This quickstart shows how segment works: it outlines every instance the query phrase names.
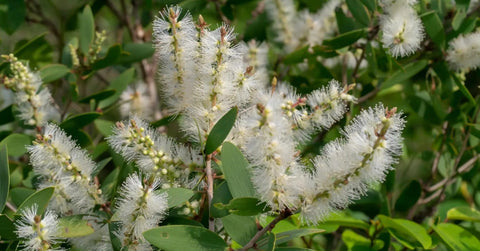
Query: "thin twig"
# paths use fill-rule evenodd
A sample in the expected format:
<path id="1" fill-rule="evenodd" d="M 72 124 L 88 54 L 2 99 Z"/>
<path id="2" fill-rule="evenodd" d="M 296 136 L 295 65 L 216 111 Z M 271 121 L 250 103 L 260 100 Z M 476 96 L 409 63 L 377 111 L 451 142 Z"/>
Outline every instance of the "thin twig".
<path id="1" fill-rule="evenodd" d="M 11 210 L 11 211 L 16 212 L 17 212 L 17 208 L 9 202 L 7 201 L 5 205 L 7 205 L 5 206 Z"/>
<path id="2" fill-rule="evenodd" d="M 291 214 L 292 216 L 292 213 L 288 208 L 283 211 L 273 220 L 265 227 L 256 233 L 256 235 L 241 249 L 239 250 L 244 251 L 246 251 L 255 246 L 257 241 L 268 231 L 272 230 L 276 225 L 276 224 L 282 220 L 288 218 Z"/>
<path id="3" fill-rule="evenodd" d="M 210 154 L 206 156 L 206 168 L 205 168 L 207 183 L 207 192 L 208 204 L 209 212 L 211 207 L 213 196 L 213 174 L 211 164 L 212 158 L 212 154 Z M 209 230 L 214 231 L 214 219 L 209 214 Z"/>

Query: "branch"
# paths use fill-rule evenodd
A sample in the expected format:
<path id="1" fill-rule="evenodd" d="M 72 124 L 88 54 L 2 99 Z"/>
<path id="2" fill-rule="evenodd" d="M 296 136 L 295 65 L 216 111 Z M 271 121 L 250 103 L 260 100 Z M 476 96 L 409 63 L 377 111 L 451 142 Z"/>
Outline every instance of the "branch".
<path id="1" fill-rule="evenodd" d="M 205 168 L 207 183 L 207 192 L 208 204 L 209 212 L 211 207 L 213 196 L 213 174 L 211 164 L 212 158 L 212 154 L 210 154 L 206 156 L 206 168 Z M 214 231 L 214 220 L 209 214 L 209 230 Z"/>
<path id="2" fill-rule="evenodd" d="M 292 212 L 287 208 L 281 212 L 277 217 L 264 228 L 257 232 L 257 234 L 241 249 L 239 250 L 244 251 L 246 251 L 255 246 L 257 241 L 268 231 L 272 230 L 276 225 L 276 224 L 282 220 L 287 218 L 292 215 Z"/>

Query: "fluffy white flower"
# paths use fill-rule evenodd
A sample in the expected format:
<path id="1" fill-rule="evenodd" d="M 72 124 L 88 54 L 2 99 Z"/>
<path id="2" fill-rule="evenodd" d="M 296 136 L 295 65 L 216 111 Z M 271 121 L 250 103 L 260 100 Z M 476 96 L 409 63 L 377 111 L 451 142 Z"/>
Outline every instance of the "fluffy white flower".
<path id="1" fill-rule="evenodd" d="M 424 29 L 421 21 L 415 11 L 410 5 L 406 4 L 402 1 L 397 1 L 393 3 L 385 6 L 384 10 L 385 14 L 380 18 L 380 26 L 382 33 L 382 42 L 384 47 L 389 49 L 390 53 L 395 57 L 401 57 L 410 55 L 419 49 L 424 36 Z"/>
<path id="2" fill-rule="evenodd" d="M 460 35 L 454 39 L 449 43 L 449 48 L 447 51 L 447 57 L 446 59 L 449 63 L 451 68 L 458 71 L 462 70 L 467 71 L 478 68 L 480 65 L 480 30 L 466 35 Z"/>
<path id="3" fill-rule="evenodd" d="M 56 216 L 51 211 L 47 210 L 42 218 L 41 215 L 37 215 L 38 205 L 34 204 L 34 205 L 20 212 L 21 218 L 15 222 L 16 231 L 15 232 L 22 241 L 20 245 L 22 246 L 22 250 L 61 250 L 52 247 L 59 239 L 57 235 L 58 229 L 58 221 Z"/>
<path id="4" fill-rule="evenodd" d="M 392 168 L 392 164 L 396 163 L 396 159 L 401 153 L 401 145 L 402 139 L 401 134 L 405 121 L 401 118 L 401 114 L 395 113 L 395 109 L 389 110 L 380 105 L 374 108 L 370 108 L 361 112 L 342 132 L 345 138 L 331 142 L 324 147 L 322 154 L 316 157 L 313 161 L 315 168 L 313 179 L 314 187 L 310 190 L 305 190 L 305 204 L 302 208 L 302 217 L 306 222 L 315 223 L 321 220 L 331 212 L 345 207 L 365 193 L 369 184 L 384 180 L 386 172 Z"/>
<path id="5" fill-rule="evenodd" d="M 167 193 L 156 193 L 155 191 L 160 185 L 159 180 L 147 177 L 143 178 L 139 175 L 135 173 L 127 177 L 119 192 L 121 197 L 118 201 L 117 208 L 117 213 L 119 218 L 122 223 L 122 228 L 117 234 L 122 241 L 122 245 L 137 250 L 151 250 L 150 245 L 145 240 L 142 233 L 156 226 L 163 218 L 168 208 L 167 197 Z"/>
<path id="6" fill-rule="evenodd" d="M 131 114 L 135 114 L 142 118 L 148 119 L 152 117 L 154 110 L 152 106 L 151 98 L 148 91 L 148 86 L 143 82 L 139 82 L 134 86 L 130 85 L 122 94 L 120 97 L 122 105 L 120 108 L 120 111 L 123 118 L 127 117 Z"/>
<path id="7" fill-rule="evenodd" d="M 113 133 L 107 140 L 111 147 L 120 154 L 128 161 L 132 161 L 136 163 L 142 172 L 154 175 L 162 179 L 162 181 L 172 186 L 176 186 L 187 183 L 188 176 L 193 168 L 202 165 L 201 157 L 191 149 L 174 143 L 171 139 L 166 136 L 160 134 L 153 129 L 144 121 L 134 116 L 130 121 L 118 122 L 116 127 L 113 129 Z"/>
<path id="8" fill-rule="evenodd" d="M 272 21 L 272 25 L 273 29 L 277 32 L 277 36 L 275 36 L 275 41 L 283 44 L 283 49 L 284 47 L 286 53 L 293 52 L 299 45 L 299 40 L 295 37 L 297 33 L 296 27 L 299 27 L 296 8 L 293 0 L 266 0 L 265 5 L 266 9 L 269 16 Z"/>
<path id="9" fill-rule="evenodd" d="M 78 147 L 71 137 L 66 135 L 64 131 L 54 124 L 46 124 L 44 135 L 38 135 L 36 140 L 32 145 L 27 147 L 30 154 L 30 160 L 36 174 L 40 175 L 40 187 L 55 186 L 55 192 L 50 207 L 61 214 L 72 213 L 87 213 L 91 211 L 95 204 L 102 204 L 101 192 L 97 188 L 92 179 L 92 175 L 96 167 L 95 163 L 90 159 L 86 151 Z"/>
<path id="10" fill-rule="evenodd" d="M 316 13 L 311 13 L 307 10 L 300 13 L 300 19 L 304 21 L 297 23 L 298 27 L 294 30 L 300 30 L 305 38 L 307 42 L 310 46 L 321 45 L 324 39 L 328 38 L 330 36 L 338 29 L 336 21 L 335 12 L 335 8 L 339 6 L 341 2 L 340 0 L 330 0 L 323 5 Z"/>

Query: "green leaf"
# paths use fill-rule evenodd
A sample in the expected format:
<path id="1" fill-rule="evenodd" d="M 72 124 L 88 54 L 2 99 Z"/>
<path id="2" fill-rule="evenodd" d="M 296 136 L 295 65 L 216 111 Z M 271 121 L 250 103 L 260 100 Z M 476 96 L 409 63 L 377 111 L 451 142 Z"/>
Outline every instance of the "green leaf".
<path id="1" fill-rule="evenodd" d="M 161 189 L 156 191 L 155 193 L 159 194 L 165 192 L 167 193 L 168 197 L 168 207 L 170 208 L 177 207 L 182 205 L 192 197 L 195 193 L 194 191 L 189 189 L 183 188 L 170 188 L 168 189 Z"/>
<path id="2" fill-rule="evenodd" d="M 48 83 L 59 79 L 67 75 L 70 71 L 70 69 L 66 66 L 62 64 L 50 64 L 40 69 L 39 71 L 41 78 L 44 83 Z"/>
<path id="3" fill-rule="evenodd" d="M 93 42 L 95 29 L 94 18 L 92 11 L 89 5 L 85 5 L 83 12 L 79 14 L 79 20 L 78 18 L 79 28 L 79 47 L 81 51 L 84 55 L 88 55 L 90 46 Z"/>
<path id="4" fill-rule="evenodd" d="M 122 245 L 121 241 L 116 233 L 118 233 L 121 229 L 122 225 L 120 221 L 110 221 L 108 225 L 109 229 L 109 233 L 112 245 L 114 251 L 119 251 L 122 249 Z"/>
<path id="5" fill-rule="evenodd" d="M 341 8 L 336 8 L 335 10 L 337 25 L 338 23 L 338 27 L 340 34 L 342 34 L 351 31 L 355 29 L 355 22 L 352 17 L 347 17 Z"/>
<path id="6" fill-rule="evenodd" d="M 0 212 L 3 212 L 9 193 L 10 183 L 10 175 L 7 148 L 6 146 L 0 146 Z"/>
<path id="7" fill-rule="evenodd" d="M 475 209 L 468 206 L 462 206 L 454 208 L 453 208 L 447 211 L 447 219 L 450 220 L 458 220 L 469 221 L 480 222 L 480 212 Z"/>
<path id="8" fill-rule="evenodd" d="M 418 73 L 422 70 L 428 65 L 428 61 L 426 60 L 418 60 L 420 61 L 413 62 L 404 66 L 396 71 L 388 78 L 382 83 L 382 88 L 385 89 L 394 85 L 395 84 L 403 82 L 409 79 Z"/>
<path id="9" fill-rule="evenodd" d="M 123 50 L 117 62 L 119 64 L 127 64 L 131 63 L 138 62 L 144 59 L 149 58 L 154 54 L 155 50 L 152 43 L 127 43 L 123 45 Z"/>
<path id="10" fill-rule="evenodd" d="M 333 49 L 340 49 L 344 47 L 348 46 L 354 43 L 359 39 L 363 37 L 365 32 L 365 29 L 359 29 L 351 31 L 339 35 L 339 36 L 329 39 L 327 39 L 323 41 L 323 45 L 325 45 Z"/>
<path id="11" fill-rule="evenodd" d="M 365 250 L 378 250 L 384 247 L 384 243 L 382 240 L 376 239 L 373 246 L 371 246 L 371 240 L 349 229 L 346 229 L 342 234 L 342 239 L 348 248 L 348 250 L 356 251 Z"/>
<path id="12" fill-rule="evenodd" d="M 61 128 L 67 131 L 71 131 L 82 128 L 87 125 L 94 121 L 96 119 L 101 116 L 101 113 L 93 112 L 88 112 L 86 113 L 78 114 L 70 117 L 63 121 L 60 125 Z"/>
<path id="13" fill-rule="evenodd" d="M 398 240 L 400 243 L 408 248 L 412 249 L 416 247 L 420 247 L 426 249 L 430 248 L 432 244 L 432 240 L 424 227 L 415 222 L 403 219 L 393 219 L 389 217 L 383 215 L 379 215 L 378 218 L 384 226 L 394 238 Z"/>
<path id="14" fill-rule="evenodd" d="M 229 133 L 233 126 L 237 117 L 238 109 L 237 107 L 233 107 L 233 108 L 220 118 L 216 124 L 214 125 L 207 138 L 204 151 L 206 155 L 213 153 L 223 142 Z"/>
<path id="15" fill-rule="evenodd" d="M 463 22 L 467 15 L 467 13 L 463 10 L 457 10 L 457 11 L 452 21 L 452 27 L 454 30 L 458 30 L 461 26 L 462 22 Z"/>
<path id="16" fill-rule="evenodd" d="M 212 201 L 212 206 L 211 206 L 209 211 L 210 213 L 210 217 L 219 218 L 229 215 L 229 213 L 227 209 L 218 209 L 217 207 L 213 206 L 218 203 L 225 204 L 229 202 L 232 198 L 232 196 L 229 190 L 227 182 L 224 181 L 217 185 L 214 190 L 214 193 Z"/>
<path id="17" fill-rule="evenodd" d="M 433 42 L 438 45 L 441 49 L 445 49 L 445 33 L 442 22 L 439 17 L 437 13 L 435 11 L 431 11 L 431 12 L 424 13 L 424 14 L 420 16 L 425 27 L 426 32 Z"/>
<path id="18" fill-rule="evenodd" d="M 122 52 L 121 45 L 117 44 L 110 47 L 104 57 L 98 59 L 93 63 L 92 67 L 94 70 L 98 70 L 117 64 L 117 61 L 120 56 Z"/>
<path id="19" fill-rule="evenodd" d="M 81 215 L 72 215 L 74 216 L 70 216 L 64 217 L 59 219 L 58 230 L 59 228 L 58 236 L 64 238 L 69 238 L 85 236 L 94 233 L 94 230 L 91 225 L 87 220 L 83 220 Z"/>
<path id="20" fill-rule="evenodd" d="M 276 250 L 274 251 L 315 251 L 312 249 L 304 248 L 288 247 L 279 247 L 274 249 Z"/>
<path id="21" fill-rule="evenodd" d="M 113 134 L 113 132 L 112 131 L 115 124 L 112 122 L 107 120 L 97 119 L 94 122 L 95 125 L 97 129 L 103 136 L 107 137 Z"/>
<path id="22" fill-rule="evenodd" d="M 78 102 L 81 103 L 86 103 L 88 104 L 91 100 L 95 100 L 97 103 L 102 100 L 103 100 L 112 96 L 116 93 L 116 90 L 110 89 L 106 89 L 90 95 L 79 100 Z"/>
<path id="23" fill-rule="evenodd" d="M 18 208 L 17 212 L 20 212 L 34 205 L 35 203 L 38 206 L 37 215 L 42 215 L 45 210 L 54 192 L 54 188 L 52 187 L 48 187 L 43 189 L 39 190 L 27 198 Z"/>
<path id="24" fill-rule="evenodd" d="M 434 230 L 445 244 L 453 250 L 456 251 L 466 251 L 477 250 L 480 246 L 480 241 L 473 235 L 469 232 L 463 228 L 457 225 L 449 223 L 440 223 L 440 224 L 432 226 Z"/>
<path id="25" fill-rule="evenodd" d="M 11 0 L 0 0 L 0 28 L 10 35 L 14 33 L 23 23 L 25 21 L 26 11 L 25 1 Z"/>
<path id="26" fill-rule="evenodd" d="M 165 226 L 154 228 L 143 233 L 145 239 L 158 248 L 166 250 L 185 250 L 208 251 L 223 251 L 228 246 L 223 239 L 216 234 L 202 227 L 182 225 L 172 225 L 170 226 Z"/>
<path id="27" fill-rule="evenodd" d="M 220 209 L 227 209 L 230 213 L 242 216 L 253 216 L 262 213 L 270 211 L 265 202 L 262 202 L 256 198 L 250 197 L 243 197 L 239 198 L 232 199 L 227 205 L 220 203 L 214 204 L 214 206 Z"/>
<path id="28" fill-rule="evenodd" d="M 13 222 L 7 215 L 1 214 L 0 215 L 0 239 L 3 240 L 13 239 L 17 238 L 17 237 L 14 231 L 16 230 L 16 229 Z"/>
<path id="29" fill-rule="evenodd" d="M 94 171 L 93 171 L 91 176 L 93 177 L 99 175 L 97 174 L 101 172 L 100 171 L 113 159 L 111 157 L 107 157 L 109 158 L 106 158 L 98 162 Z"/>
<path id="30" fill-rule="evenodd" d="M 361 1 L 367 8 L 370 12 L 374 12 L 376 9 L 376 0 L 361 0 Z"/>
<path id="31" fill-rule="evenodd" d="M 338 225 L 346 227 L 360 228 L 361 229 L 368 230 L 370 226 L 370 225 L 365 222 L 362 220 L 358 219 L 346 214 L 347 213 L 343 212 L 342 213 L 330 215 L 323 223 L 325 224 Z"/>
<path id="32" fill-rule="evenodd" d="M 47 33 L 48 32 L 44 32 L 44 33 L 37 35 L 27 42 L 22 44 L 22 45 L 15 49 L 14 54 L 17 58 L 29 59 L 28 58 L 32 55 L 29 55 L 30 52 L 35 51 L 43 44 L 45 40 L 44 37 Z"/>
<path id="33" fill-rule="evenodd" d="M 300 229 L 292 230 L 276 234 L 276 243 L 277 245 L 290 241 L 290 240 L 304 236 L 320 233 L 324 232 L 324 230 L 320 229 L 310 229 L 304 228 L 306 229 Z M 267 245 L 268 241 L 268 239 L 263 239 L 257 242 L 258 246 L 263 247 L 261 246 Z"/>
<path id="34" fill-rule="evenodd" d="M 271 232 L 269 232 L 267 233 L 268 237 L 267 236 L 268 240 L 268 246 L 266 250 L 269 251 L 273 251 L 275 250 L 276 242 L 276 237 L 275 233 Z"/>
<path id="35" fill-rule="evenodd" d="M 250 174 L 247 169 L 249 164 L 240 151 L 236 146 L 229 142 L 224 142 L 221 155 L 222 159 L 223 172 L 228 186 L 233 198 L 246 197 L 255 197 L 255 191 L 252 182 L 250 178 Z"/>
<path id="36" fill-rule="evenodd" d="M 476 103 L 476 102 L 472 95 L 469 91 L 465 86 L 465 85 L 457 76 L 453 75 L 453 78 L 455 83 L 463 95 L 468 99 L 471 104 L 475 105 Z"/>
<path id="37" fill-rule="evenodd" d="M 30 136 L 27 135 L 14 133 L 15 134 L 11 134 L 5 138 L 0 142 L 0 147 L 7 146 L 9 155 L 15 157 L 19 157 L 23 155 L 27 152 L 26 146 L 31 144 L 32 140 L 31 140 Z"/>
<path id="38" fill-rule="evenodd" d="M 296 64 L 303 62 L 305 58 L 306 58 L 311 54 L 308 52 L 309 46 L 310 45 L 308 45 L 294 51 L 284 57 L 283 63 L 287 65 Z"/>
<path id="39" fill-rule="evenodd" d="M 355 19 L 363 25 L 367 27 L 370 23 L 370 17 L 368 12 L 366 8 L 361 2 L 362 1 L 354 0 L 346 0 L 346 3 L 350 11 Z"/>
<path id="40" fill-rule="evenodd" d="M 412 207 L 417 201 L 420 197 L 422 190 L 421 186 L 419 182 L 415 180 L 412 180 L 408 185 L 402 192 L 398 198 L 395 204 L 395 210 L 400 211 L 406 211 Z"/>
<path id="41" fill-rule="evenodd" d="M 11 105 L 5 108 L 1 111 L 0 112 L 0 125 L 3 125 L 14 121 L 15 119 L 12 108 L 13 108 L 13 105 Z"/>
<path id="42" fill-rule="evenodd" d="M 18 206 L 22 204 L 26 199 L 34 193 L 35 193 L 35 190 L 33 189 L 21 187 L 15 187 L 10 190 L 10 198 L 15 205 Z"/>
<path id="43" fill-rule="evenodd" d="M 103 109 L 109 106 L 118 100 L 120 96 L 122 93 L 133 80 L 134 79 L 135 69 L 131 68 L 123 72 L 116 78 L 112 81 L 108 87 L 108 89 L 111 89 L 116 90 L 116 93 L 112 96 L 106 99 L 102 100 L 99 104 L 99 108 Z"/>
<path id="44" fill-rule="evenodd" d="M 247 216 L 231 215 L 227 215 L 229 216 L 222 217 L 221 220 L 226 232 L 230 235 L 233 240 L 242 245 L 246 245 L 250 240 L 258 231 L 256 223 L 254 217 Z"/>
<path id="45" fill-rule="evenodd" d="M 161 126 L 165 126 L 169 124 L 174 121 L 178 120 L 181 115 L 173 114 L 175 115 L 172 115 L 166 116 L 158 120 L 151 123 L 151 126 L 155 128 L 157 128 Z"/>

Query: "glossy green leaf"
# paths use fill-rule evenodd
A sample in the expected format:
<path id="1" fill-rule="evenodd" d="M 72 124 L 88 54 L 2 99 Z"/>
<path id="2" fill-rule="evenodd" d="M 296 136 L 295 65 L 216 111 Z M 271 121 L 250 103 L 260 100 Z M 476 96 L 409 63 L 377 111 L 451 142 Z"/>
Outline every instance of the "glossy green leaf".
<path id="1" fill-rule="evenodd" d="M 290 240 L 304 236 L 320 233 L 324 232 L 324 230 L 320 229 L 313 229 L 303 228 L 305 229 L 300 229 L 292 230 L 276 234 L 276 243 L 277 245 L 290 241 Z M 267 245 L 268 241 L 268 239 L 263 239 L 257 242 L 258 246 L 263 247 L 261 246 Z"/>
<path id="2" fill-rule="evenodd" d="M 480 246 L 480 241 L 472 234 L 468 231 L 461 227 L 457 225 L 449 223 L 440 223 L 440 224 L 432 226 L 434 230 L 438 235 L 443 242 L 450 248 L 455 251 L 466 251 L 477 250 Z"/>
<path id="3" fill-rule="evenodd" d="M 225 230 L 233 240 L 242 245 L 247 244 L 250 240 L 258 231 L 256 223 L 254 217 L 247 216 L 231 215 L 227 215 L 229 216 L 222 217 L 221 220 Z"/>
<path id="4" fill-rule="evenodd" d="M 127 43 L 123 45 L 123 49 L 122 53 L 117 62 L 119 64 L 126 64 L 131 63 L 138 62 L 144 59 L 149 58 L 154 54 L 155 50 L 152 43 Z"/>
<path id="5" fill-rule="evenodd" d="M 394 85 L 394 84 L 401 83 L 408 80 L 409 79 L 418 73 L 422 70 L 428 65 L 428 61 L 426 60 L 418 60 L 420 61 L 413 62 L 404 66 L 396 71 L 388 78 L 382 83 L 382 88 L 385 89 Z"/>
<path id="6" fill-rule="evenodd" d="M 469 91 L 465 86 L 465 85 L 457 76 L 453 75 L 453 78 L 455 83 L 461 92 L 468 100 L 471 104 L 475 105 L 476 103 L 476 102 L 472 95 Z"/>
<path id="7" fill-rule="evenodd" d="M 104 56 L 98 59 L 93 63 L 92 67 L 94 70 L 98 70 L 117 64 L 117 61 L 120 56 L 122 52 L 121 45 L 117 44 L 110 47 L 107 52 Z"/>
<path id="8" fill-rule="evenodd" d="M 52 187 L 48 187 L 43 189 L 39 190 L 27 198 L 18 208 L 17 212 L 20 212 L 34 205 L 35 204 L 38 206 L 37 215 L 42 215 L 45 210 L 54 192 L 54 188 Z"/>
<path id="9" fill-rule="evenodd" d="M 303 62 L 305 58 L 307 58 L 309 54 L 308 49 L 309 49 L 309 45 L 308 45 L 289 53 L 291 54 L 286 55 L 283 61 L 283 63 L 287 65 L 296 64 Z"/>
<path id="10" fill-rule="evenodd" d="M 44 83 L 48 83 L 59 79 L 67 75 L 70 71 L 70 69 L 66 66 L 62 64 L 50 64 L 40 69 L 39 71 L 41 78 Z"/>
<path id="11" fill-rule="evenodd" d="M 336 37 L 329 39 L 327 39 L 323 41 L 323 45 L 325 45 L 333 49 L 340 49 L 344 47 L 348 46 L 354 43 L 359 39 L 365 34 L 365 29 L 359 29 L 344 33 Z"/>
<path id="12" fill-rule="evenodd" d="M 89 5 L 86 5 L 83 10 L 83 12 L 79 14 L 78 25 L 79 23 L 79 47 L 82 53 L 86 55 L 89 53 L 89 49 L 94 39 L 95 26 L 93 13 Z"/>
<path id="13" fill-rule="evenodd" d="M 16 229 L 13 222 L 7 215 L 1 214 L 0 215 L 0 239 L 2 240 L 6 240 L 13 239 L 17 238 L 17 237 L 14 231 L 16 230 Z"/>
<path id="14" fill-rule="evenodd" d="M 10 175 L 7 148 L 6 146 L 0 146 L 0 213 L 3 212 L 9 193 L 10 183 Z"/>
<path id="15" fill-rule="evenodd" d="M 426 32 L 431 39 L 436 44 L 441 48 L 445 48 L 445 33 L 442 22 L 439 17 L 437 13 L 435 11 L 431 11 L 431 12 L 424 13 L 424 14 L 420 16 L 424 25 Z"/>
<path id="16" fill-rule="evenodd" d="M 233 198 L 246 197 L 255 197 L 255 191 L 251 180 L 249 171 L 247 169 L 249 164 L 240 151 L 236 146 L 229 142 L 224 142 L 221 155 L 222 159 L 223 172 L 229 188 Z"/>
<path id="17" fill-rule="evenodd" d="M 471 221 L 480 222 L 480 212 L 477 210 L 468 206 L 462 206 L 454 208 L 453 208 L 447 211 L 447 219 L 450 220 L 458 220 Z"/>
<path id="18" fill-rule="evenodd" d="M 58 236 L 64 238 L 69 238 L 85 236 L 94 233 L 94 230 L 91 225 L 87 220 L 83 220 L 81 215 L 73 215 L 75 216 L 70 216 L 64 217 L 59 219 L 58 228 Z"/>
<path id="19" fill-rule="evenodd" d="M 79 100 L 78 102 L 81 103 L 88 103 L 92 100 L 94 100 L 98 103 L 99 101 L 103 100 L 112 96 L 116 93 L 116 91 L 111 89 L 106 89 L 90 95 Z"/>
<path id="20" fill-rule="evenodd" d="M 61 128 L 67 131 L 70 131 L 82 128 L 87 125 L 94 121 L 96 119 L 101 116 L 101 113 L 93 112 L 88 112 L 86 113 L 78 114 L 70 117 L 63 121 L 60 125 Z"/>
<path id="21" fill-rule="evenodd" d="M 361 1 L 355 0 L 346 0 L 346 5 L 347 3 L 348 8 L 355 19 L 360 23 L 365 26 L 368 26 L 370 23 L 370 17 L 367 8 L 363 5 Z"/>
<path id="22" fill-rule="evenodd" d="M 392 236 L 400 242 L 400 243 L 408 248 L 412 249 L 416 247 L 420 247 L 426 249 L 430 248 L 432 244 L 432 240 L 430 236 L 424 227 L 415 222 L 403 219 L 393 219 L 389 217 L 383 215 L 379 215 L 378 218 L 381 222 L 383 224 L 384 228 L 388 230 Z"/>
<path id="23" fill-rule="evenodd" d="M 207 138 L 204 151 L 206 155 L 213 153 L 223 142 L 229 133 L 233 126 L 237 117 L 238 109 L 237 107 L 233 107 L 233 108 L 220 118 L 216 124 L 214 125 Z"/>
<path id="24" fill-rule="evenodd" d="M 23 23 L 25 21 L 26 11 L 26 6 L 24 1 L 12 0 L 2 0 L 0 3 L 0 28 L 10 35 L 14 33 Z"/>
<path id="25" fill-rule="evenodd" d="M 95 125 L 97 129 L 103 136 L 107 137 L 113 134 L 113 131 L 112 131 L 115 124 L 112 122 L 107 120 L 97 119 L 94 122 Z"/>
<path id="26" fill-rule="evenodd" d="M 133 80 L 134 79 L 135 69 L 131 68 L 123 72 L 116 78 L 112 81 L 108 87 L 110 89 L 116 90 L 116 93 L 110 97 L 101 101 L 99 104 L 99 108 L 103 109 L 109 106 L 118 100 L 120 96 L 122 93 Z"/>
<path id="27" fill-rule="evenodd" d="M 32 140 L 30 136 L 24 134 L 20 134 L 14 133 L 15 134 L 11 134 L 5 138 L 0 142 L 0 147 L 7 146 L 9 155 L 15 157 L 19 157 L 23 155 L 27 152 L 26 146 L 31 145 Z"/>
<path id="28" fill-rule="evenodd" d="M 372 250 L 378 250 L 382 248 L 383 248 L 384 244 L 382 240 L 375 239 L 373 246 L 370 244 L 372 244 L 370 239 L 363 236 L 349 229 L 346 229 L 342 234 L 342 239 L 348 248 L 349 251 Z"/>
<path id="29" fill-rule="evenodd" d="M 422 190 L 421 186 L 419 182 L 415 180 L 414 180 L 409 183 L 407 187 L 405 187 L 395 203 L 395 210 L 400 211 L 406 211 L 412 207 L 417 201 L 420 197 Z"/>
<path id="30" fill-rule="evenodd" d="M 172 115 L 166 116 L 158 120 L 151 123 L 151 126 L 155 128 L 162 126 L 165 126 L 177 120 L 181 117 L 181 115 L 177 115 L 176 114 Z"/>
<path id="31" fill-rule="evenodd" d="M 6 107 L 2 110 L 0 112 L 0 125 L 3 125 L 14 121 L 15 119 L 12 108 L 13 108 L 13 105 L 9 105 L 11 106 Z"/>
<path id="32" fill-rule="evenodd" d="M 183 188 L 170 188 L 168 189 L 161 189 L 156 191 L 158 194 L 166 192 L 168 196 L 168 207 L 170 208 L 177 207 L 182 205 L 192 197 L 195 193 L 194 191 L 189 189 Z"/>
<path id="33" fill-rule="evenodd" d="M 21 205 L 26 199 L 34 193 L 35 193 L 35 190 L 30 188 L 19 187 L 15 187 L 10 190 L 10 197 L 13 203 L 17 206 Z"/>
<path id="34" fill-rule="evenodd" d="M 335 10 L 337 25 L 338 23 L 338 27 L 340 34 L 342 34 L 351 31 L 355 29 L 355 20 L 351 17 L 347 17 L 341 8 L 336 8 Z"/>
<path id="35" fill-rule="evenodd" d="M 270 211 L 265 202 L 262 202 L 256 198 L 250 197 L 243 197 L 239 198 L 232 199 L 227 205 L 220 203 L 214 204 L 214 206 L 220 209 L 226 209 L 230 213 L 242 216 L 253 216 L 262 213 Z"/>
<path id="36" fill-rule="evenodd" d="M 361 229 L 368 230 L 369 228 L 369 224 L 362 220 L 353 217 L 343 212 L 344 213 L 334 214 L 330 215 L 323 223 L 326 224 L 337 225 L 347 227 L 359 228 Z"/>
<path id="37" fill-rule="evenodd" d="M 182 225 L 172 225 L 170 226 L 164 226 L 151 229 L 143 233 L 145 239 L 158 248 L 166 250 L 185 250 L 208 251 L 223 251 L 228 246 L 223 239 L 216 234 L 202 227 Z"/>

